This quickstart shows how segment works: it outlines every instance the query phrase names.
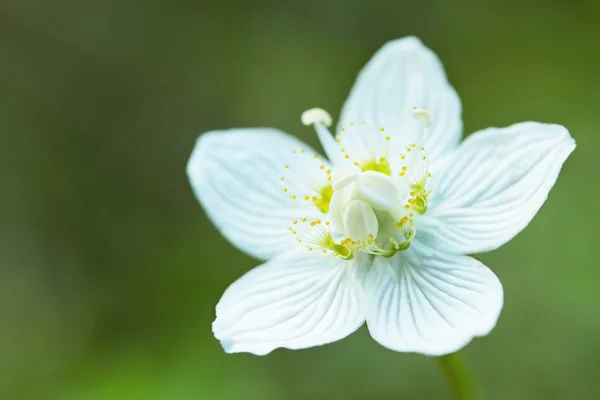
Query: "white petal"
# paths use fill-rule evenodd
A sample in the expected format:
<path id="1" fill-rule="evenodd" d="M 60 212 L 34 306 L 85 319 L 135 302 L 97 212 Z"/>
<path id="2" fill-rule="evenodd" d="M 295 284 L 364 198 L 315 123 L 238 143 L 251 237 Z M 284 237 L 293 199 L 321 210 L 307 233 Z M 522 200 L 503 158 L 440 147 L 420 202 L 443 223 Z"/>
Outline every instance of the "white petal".
<path id="1" fill-rule="evenodd" d="M 418 223 L 419 237 L 431 245 L 455 254 L 475 254 L 492 250 L 506 243 L 527 226 L 545 201 L 558 176 L 564 161 L 576 146 L 567 129 L 561 126 L 529 122 L 512 125 L 507 128 L 492 128 L 473 134 L 460 146 L 434 191 L 426 214 Z"/>
<path id="2" fill-rule="evenodd" d="M 354 200 L 349 203 L 344 212 L 343 221 L 345 230 L 348 236 L 354 240 L 367 240 L 371 234 L 375 238 L 378 233 L 378 221 L 375 213 L 371 207 L 361 200 Z"/>
<path id="3" fill-rule="evenodd" d="M 296 139 L 275 129 L 239 129 L 209 132 L 200 136 L 188 163 L 187 172 L 194 191 L 208 215 L 224 236 L 233 244 L 242 250 L 260 259 L 266 259 L 295 247 L 296 243 L 286 229 L 294 218 L 304 217 L 314 219 L 324 216 L 317 207 L 291 198 L 291 190 L 284 192 L 283 188 L 290 184 L 303 184 L 313 177 L 321 177 L 326 185 L 326 174 L 319 169 L 319 163 L 327 164 L 312 157 L 313 151 Z M 293 149 L 304 148 L 303 154 L 292 154 Z"/>
<path id="4" fill-rule="evenodd" d="M 455 91 L 448 82 L 442 65 L 434 53 L 423 45 L 417 38 L 409 37 L 387 43 L 377 52 L 361 72 L 342 111 L 340 123 L 346 124 L 350 121 L 365 121 L 373 127 L 383 126 L 386 133 L 391 136 L 390 145 L 402 146 L 409 142 L 414 142 L 424 146 L 432 163 L 440 159 L 445 152 L 456 147 L 460 139 L 462 128 L 460 101 Z M 426 110 L 431 116 L 431 125 L 422 138 L 422 124 L 412 113 L 413 107 Z M 376 128 L 371 136 L 363 136 L 358 139 L 363 141 L 365 148 L 371 149 L 373 140 L 384 141 L 386 135 L 382 135 Z M 432 165 L 432 170 L 437 169 Z"/>
<path id="5" fill-rule="evenodd" d="M 360 327 L 364 322 L 364 282 L 360 273 L 365 271 L 354 261 L 346 261 L 301 249 L 278 257 L 250 271 L 227 289 L 216 308 L 217 317 L 213 325 L 213 332 L 228 353 L 247 352 L 263 356 L 276 348 L 298 349 L 321 345 L 342 339 Z"/>
<path id="6" fill-rule="evenodd" d="M 399 189 L 392 178 L 382 173 L 374 171 L 367 171 L 362 173 L 358 176 L 356 184 L 357 190 L 361 198 L 374 208 L 384 210 L 390 210 L 396 207 L 395 197 L 399 194 Z"/>
<path id="7" fill-rule="evenodd" d="M 367 309 L 367 323 L 372 337 L 385 347 L 402 352 L 413 352 L 436 356 L 458 351 L 475 337 L 487 335 L 495 325 L 503 305 L 503 291 L 500 282 L 491 270 L 478 261 L 470 257 L 445 254 L 419 244 L 414 243 L 410 249 L 391 259 L 378 257 L 367 281 L 366 294 L 369 298 Z"/>

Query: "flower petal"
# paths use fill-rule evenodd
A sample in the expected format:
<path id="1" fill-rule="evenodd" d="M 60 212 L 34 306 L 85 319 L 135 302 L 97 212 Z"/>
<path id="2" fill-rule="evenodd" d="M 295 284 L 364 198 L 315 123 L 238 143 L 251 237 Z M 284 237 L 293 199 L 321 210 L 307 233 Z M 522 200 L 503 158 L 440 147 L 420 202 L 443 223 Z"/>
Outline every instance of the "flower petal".
<path id="1" fill-rule="evenodd" d="M 502 128 L 492 128 L 473 134 L 460 146 L 434 191 L 429 203 L 429 208 L 425 216 L 418 221 L 420 239 L 431 245 L 455 254 L 475 254 L 493 250 L 506 243 L 527 226 L 545 201 L 558 176 L 564 162 L 575 147 L 575 142 L 563 126 L 529 122 Z"/>
<path id="2" fill-rule="evenodd" d="M 296 139 L 275 129 L 262 128 L 258 129 L 238 129 L 208 132 L 200 136 L 188 163 L 187 172 L 194 191 L 208 215 L 224 236 L 233 244 L 242 250 L 259 259 L 267 259 L 296 246 L 296 242 L 286 230 L 293 218 L 315 219 L 323 216 L 322 212 L 313 204 L 301 201 L 300 194 L 293 200 L 295 191 L 303 191 L 302 196 L 309 194 L 307 186 L 318 187 L 319 183 L 313 181 L 321 178 L 323 186 L 328 184 L 325 172 L 320 170 L 319 165 L 329 168 L 326 162 L 314 157 L 315 153 Z M 301 153 L 292 154 L 293 149 L 302 149 Z"/>
<path id="3" fill-rule="evenodd" d="M 386 347 L 396 351 L 413 352 L 436 356 L 458 351 L 475 337 L 487 335 L 495 325 L 503 304 L 503 291 L 500 282 L 491 270 L 472 257 L 451 255 L 414 243 L 410 249 L 391 259 L 378 257 L 367 281 L 366 294 L 369 298 L 367 309 L 367 323 L 372 337 Z"/>
<path id="4" fill-rule="evenodd" d="M 356 261 L 347 261 L 300 249 L 276 258 L 250 271 L 228 288 L 217 306 L 217 317 L 213 325 L 213 332 L 228 353 L 248 352 L 258 355 L 264 355 L 277 348 L 298 349 L 321 345 L 342 339 L 360 327 L 364 322 L 364 289 L 359 267 Z"/>
<path id="5" fill-rule="evenodd" d="M 408 37 L 386 43 L 373 57 L 360 73 L 352 90 L 342 110 L 340 122 L 347 125 L 351 121 L 365 121 L 372 127 L 382 126 L 391 137 L 389 144 L 398 151 L 407 143 L 414 142 L 424 146 L 432 163 L 440 159 L 444 153 L 457 146 L 462 132 L 461 103 L 455 91 L 448 82 L 442 65 L 434 53 L 422 44 L 417 38 Z M 369 152 L 373 147 L 373 140 L 383 144 L 386 136 L 377 129 L 371 129 L 372 135 L 356 135 L 356 139 L 363 141 L 363 145 Z M 414 107 L 427 110 L 432 116 L 431 125 L 425 135 L 421 134 L 422 124 L 412 113 Z"/>

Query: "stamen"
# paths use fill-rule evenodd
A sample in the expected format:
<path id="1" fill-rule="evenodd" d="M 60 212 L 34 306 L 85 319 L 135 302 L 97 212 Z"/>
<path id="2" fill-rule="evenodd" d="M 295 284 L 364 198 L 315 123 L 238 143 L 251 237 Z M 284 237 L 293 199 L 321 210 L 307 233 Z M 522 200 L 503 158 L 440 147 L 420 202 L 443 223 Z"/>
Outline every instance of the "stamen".
<path id="1" fill-rule="evenodd" d="M 295 236 L 295 241 L 307 247 L 308 251 L 319 251 L 325 254 L 346 259 L 351 259 L 353 256 L 353 250 L 347 247 L 348 243 L 344 241 L 340 243 L 336 243 L 331 234 L 329 221 L 323 221 L 319 219 L 306 224 L 297 226 L 297 230 L 288 225 L 287 229 Z M 292 223 L 297 224 L 297 220 L 293 218 Z M 304 217 L 300 221 L 307 221 Z"/>
<path id="2" fill-rule="evenodd" d="M 419 120 L 422 125 L 423 129 L 428 129 L 430 126 L 431 120 L 431 116 L 429 112 L 423 109 L 415 108 L 413 108 L 412 112 L 415 117 Z"/>
<path id="3" fill-rule="evenodd" d="M 355 166 L 350 166 L 348 167 L 344 167 L 336 171 L 332 176 L 331 184 L 334 191 L 340 190 L 349 184 L 355 181 L 357 177 L 362 171 L 361 169 Z"/>
<path id="4" fill-rule="evenodd" d="M 332 118 L 328 112 L 321 108 L 314 108 L 307 110 L 302 114 L 301 119 L 302 123 L 307 126 L 312 124 L 321 123 L 328 127 L 332 125 Z"/>

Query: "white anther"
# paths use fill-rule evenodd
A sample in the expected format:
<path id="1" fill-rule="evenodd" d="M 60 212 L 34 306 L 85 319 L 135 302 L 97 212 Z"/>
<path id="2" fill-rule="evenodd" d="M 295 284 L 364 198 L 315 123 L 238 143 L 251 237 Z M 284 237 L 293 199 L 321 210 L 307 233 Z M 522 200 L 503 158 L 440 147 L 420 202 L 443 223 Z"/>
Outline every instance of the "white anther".
<path id="1" fill-rule="evenodd" d="M 396 205 L 395 199 L 398 195 L 399 189 L 393 179 L 383 173 L 374 171 L 367 171 L 360 174 L 357 178 L 357 182 L 356 187 L 361 199 L 365 201 L 371 206 L 377 209 L 386 210 L 392 210 Z"/>
<path id="2" fill-rule="evenodd" d="M 355 184 L 352 183 L 339 190 L 335 190 L 330 201 L 329 215 L 335 232 L 344 233 L 344 227 L 343 218 L 346 208 L 351 201 L 357 199 L 358 194 L 357 193 Z"/>
<path id="3" fill-rule="evenodd" d="M 319 108 L 314 108 L 304 111 L 301 117 L 301 120 L 304 125 L 310 125 L 314 124 L 321 123 L 328 127 L 332 125 L 332 118 L 328 112 L 323 109 Z"/>
<path id="4" fill-rule="evenodd" d="M 343 167 L 334 172 L 331 178 L 331 183 L 333 191 L 337 191 L 342 189 L 349 184 L 353 182 L 357 179 L 358 175 L 362 173 L 362 170 L 358 167 L 353 165 L 351 166 Z"/>
<path id="5" fill-rule="evenodd" d="M 344 212 L 343 221 L 345 230 L 349 237 L 356 241 L 366 240 L 371 236 L 376 237 L 378 232 L 378 222 L 374 211 L 368 204 L 360 200 L 354 200 L 349 203 Z"/>
<path id="6" fill-rule="evenodd" d="M 431 120 L 431 116 L 429 112 L 423 109 L 415 108 L 413 108 L 412 112 L 414 116 L 414 117 L 418 119 L 422 125 L 424 129 L 428 129 L 430 126 Z"/>

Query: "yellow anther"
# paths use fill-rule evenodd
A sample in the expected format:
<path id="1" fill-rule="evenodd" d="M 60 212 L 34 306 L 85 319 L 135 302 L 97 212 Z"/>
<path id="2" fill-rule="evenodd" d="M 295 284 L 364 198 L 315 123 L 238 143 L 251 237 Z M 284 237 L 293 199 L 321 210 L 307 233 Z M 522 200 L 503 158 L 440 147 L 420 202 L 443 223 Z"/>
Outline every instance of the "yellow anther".
<path id="1" fill-rule="evenodd" d="M 360 166 L 360 165 L 356 160 L 354 163 L 355 166 Z"/>
<path id="2" fill-rule="evenodd" d="M 403 154 L 401 154 L 400 157 L 401 159 L 405 159 L 405 155 Z"/>
<path id="3" fill-rule="evenodd" d="M 340 127 L 340 131 L 344 132 L 345 130 L 345 128 L 343 124 L 341 124 Z"/>
<path id="4" fill-rule="evenodd" d="M 378 127 L 379 131 L 384 132 L 384 127 L 380 126 L 379 125 L 379 129 Z"/>
<path id="5" fill-rule="evenodd" d="M 289 165 L 288 164 L 284 164 L 284 168 L 287 169 L 289 169 Z"/>
<path id="6" fill-rule="evenodd" d="M 305 195 L 304 198 L 304 199 L 308 201 L 310 198 L 310 196 L 309 195 Z"/>
<path id="7" fill-rule="evenodd" d="M 305 150 L 304 148 L 300 148 L 299 150 L 302 154 L 303 152 L 304 154 Z"/>
<path id="8" fill-rule="evenodd" d="M 335 138 L 336 142 L 339 142 L 337 143 L 341 142 L 341 139 L 339 135 L 338 134 Z"/>
<path id="9" fill-rule="evenodd" d="M 389 135 L 388 136 L 387 135 L 385 139 L 387 140 L 385 141 L 389 141 L 391 139 Z"/>
<path id="10" fill-rule="evenodd" d="M 345 148 L 341 148 L 341 150 L 340 150 L 342 153 L 345 152 Z"/>
<path id="11" fill-rule="evenodd" d="M 347 159 L 350 157 L 347 153 L 345 156 L 346 160 Z"/>
<path id="12" fill-rule="evenodd" d="M 387 160 L 386 159 L 385 157 L 381 157 L 379 160 L 380 163 L 383 163 Z"/>
<path id="13" fill-rule="evenodd" d="M 322 163 L 320 166 L 321 171 L 322 170 L 324 170 L 324 166 Z"/>
<path id="14" fill-rule="evenodd" d="M 284 177 L 280 177 L 280 181 L 284 181 Z"/>
<path id="15" fill-rule="evenodd" d="M 416 194 L 416 192 L 415 191 L 411 191 L 410 193 L 411 194 L 409 195 L 414 197 Z"/>
<path id="16" fill-rule="evenodd" d="M 317 154 L 313 154 L 313 159 L 317 159 L 318 157 L 318 155 Z"/>
<path id="17" fill-rule="evenodd" d="M 290 195 L 291 199 L 295 200 L 297 197 L 296 195 L 291 195 L 291 197 Z"/>
<path id="18" fill-rule="evenodd" d="M 302 223 L 303 222 L 306 222 L 308 220 L 306 219 L 308 218 L 305 217 L 301 218 Z"/>
<path id="19" fill-rule="evenodd" d="M 407 166 L 405 165 L 404 166 L 403 165 L 401 169 L 403 170 L 401 171 L 406 171 L 407 170 Z"/>
<path id="20" fill-rule="evenodd" d="M 404 176 L 405 174 L 405 172 L 401 172 L 400 171 L 399 176 Z"/>
<path id="21" fill-rule="evenodd" d="M 288 190 L 287 188 L 286 188 L 284 188 L 282 189 L 285 194 Z"/>

